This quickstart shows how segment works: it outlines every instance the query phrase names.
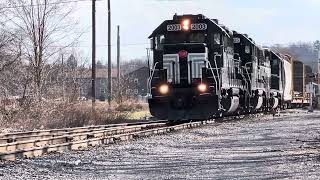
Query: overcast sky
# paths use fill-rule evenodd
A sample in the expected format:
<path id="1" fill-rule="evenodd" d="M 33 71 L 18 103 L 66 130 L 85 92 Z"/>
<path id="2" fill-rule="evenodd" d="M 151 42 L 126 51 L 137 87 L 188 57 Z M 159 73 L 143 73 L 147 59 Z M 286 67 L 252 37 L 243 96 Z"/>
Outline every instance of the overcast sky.
<path id="1" fill-rule="evenodd" d="M 146 56 L 146 48 L 150 46 L 147 38 L 158 25 L 167 19 L 171 19 L 175 13 L 182 14 L 197 14 L 201 13 L 210 18 L 214 18 L 219 19 L 219 23 L 224 24 L 231 29 L 240 32 L 249 34 L 255 41 L 262 45 L 281 44 L 286 44 L 291 42 L 304 41 L 309 42 L 320 38 L 319 32 L 320 32 L 320 0 L 269 0 L 265 1 L 257 0 L 111 0 L 112 16 L 112 40 L 113 44 L 112 53 L 113 60 L 115 60 L 116 54 L 116 26 L 121 25 L 121 55 L 122 59 L 131 59 Z M 107 0 L 97 1 L 97 59 L 101 60 L 106 64 L 107 58 Z M 91 2 L 79 2 L 74 17 L 78 18 L 82 27 L 88 27 L 88 30 L 81 39 L 80 45 L 83 50 L 85 55 L 90 58 L 91 52 L 91 34 L 90 30 L 91 24 Z"/>

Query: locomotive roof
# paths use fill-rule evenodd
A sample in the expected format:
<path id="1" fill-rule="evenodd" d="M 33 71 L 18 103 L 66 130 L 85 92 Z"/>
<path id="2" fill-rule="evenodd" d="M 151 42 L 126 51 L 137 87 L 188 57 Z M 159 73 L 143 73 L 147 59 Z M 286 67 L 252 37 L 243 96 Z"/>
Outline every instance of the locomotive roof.
<path id="1" fill-rule="evenodd" d="M 284 54 L 277 52 L 269 48 L 264 48 L 264 50 L 268 50 L 269 51 L 273 54 L 280 59 L 284 60 L 290 63 L 291 63 L 291 56 L 287 54 L 284 55 Z"/>
<path id="2" fill-rule="evenodd" d="M 251 38 L 249 38 L 247 34 L 237 33 L 239 32 L 234 31 L 234 34 L 237 34 L 241 36 L 254 45 L 260 48 Z"/>
<path id="3" fill-rule="evenodd" d="M 162 32 L 162 29 L 171 22 L 174 21 L 178 21 L 183 19 L 184 18 L 190 18 L 194 20 L 198 20 L 201 19 L 207 21 L 207 23 L 210 23 L 216 26 L 217 27 L 225 34 L 229 37 L 231 37 L 230 36 L 226 29 L 228 28 L 224 27 L 221 27 L 223 26 L 219 25 L 217 20 L 215 19 L 210 19 L 201 14 L 196 15 L 186 14 L 187 15 L 183 15 L 177 16 L 179 15 L 174 15 L 172 20 L 166 20 L 159 25 L 152 33 L 148 38 L 152 38 L 155 35 Z"/>
<path id="4" fill-rule="evenodd" d="M 282 57 L 281 58 L 281 54 L 274 52 L 276 51 L 270 50 L 270 52 L 274 54 L 274 55 L 280 59 L 286 59 Z"/>

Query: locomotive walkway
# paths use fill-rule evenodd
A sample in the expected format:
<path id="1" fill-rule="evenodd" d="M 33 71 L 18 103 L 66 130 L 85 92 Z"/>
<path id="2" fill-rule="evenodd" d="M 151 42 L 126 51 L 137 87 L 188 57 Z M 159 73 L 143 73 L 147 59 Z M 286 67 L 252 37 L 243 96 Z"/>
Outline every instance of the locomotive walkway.
<path id="1" fill-rule="evenodd" d="M 13 162 L 1 162 L 0 167 L 0 179 L 118 179 L 236 179 L 274 179 L 278 178 L 295 179 L 317 179 L 320 175 L 320 112 L 310 113 L 300 110 L 290 110 L 289 112 L 275 117 L 269 116 L 232 121 L 221 122 L 193 129 L 188 129 L 175 133 L 158 136 L 153 136 L 132 141 L 121 142 L 116 144 L 91 148 L 79 152 L 69 151 L 62 154 L 54 154 L 42 157 L 29 159 L 23 159 Z"/>

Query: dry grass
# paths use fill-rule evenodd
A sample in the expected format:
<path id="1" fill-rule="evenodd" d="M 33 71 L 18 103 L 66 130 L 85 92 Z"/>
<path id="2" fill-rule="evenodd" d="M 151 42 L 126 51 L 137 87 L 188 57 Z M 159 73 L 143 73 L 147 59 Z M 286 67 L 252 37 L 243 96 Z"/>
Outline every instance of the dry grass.
<path id="1" fill-rule="evenodd" d="M 140 111 L 146 111 L 148 107 L 144 104 L 139 104 L 132 101 L 128 101 L 120 105 L 113 104 L 113 107 L 108 107 L 107 103 L 103 102 L 97 102 L 94 111 L 90 102 L 79 102 L 75 103 L 57 102 L 48 102 L 34 103 L 29 105 L 28 108 L 23 108 L 4 112 L 0 112 L 0 124 L 2 128 L 10 128 L 20 130 L 46 129 L 59 128 L 79 127 L 91 125 L 97 125 L 128 122 L 129 117 L 133 112 Z"/>

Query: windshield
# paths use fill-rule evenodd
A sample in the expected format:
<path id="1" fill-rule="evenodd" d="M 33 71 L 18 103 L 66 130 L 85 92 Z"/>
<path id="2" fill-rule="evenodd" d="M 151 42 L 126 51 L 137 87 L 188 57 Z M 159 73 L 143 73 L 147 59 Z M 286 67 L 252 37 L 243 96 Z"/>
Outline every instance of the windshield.
<path id="1" fill-rule="evenodd" d="M 202 33 L 168 33 L 165 37 L 164 43 L 167 44 L 187 43 L 205 43 L 206 39 L 206 34 Z"/>

